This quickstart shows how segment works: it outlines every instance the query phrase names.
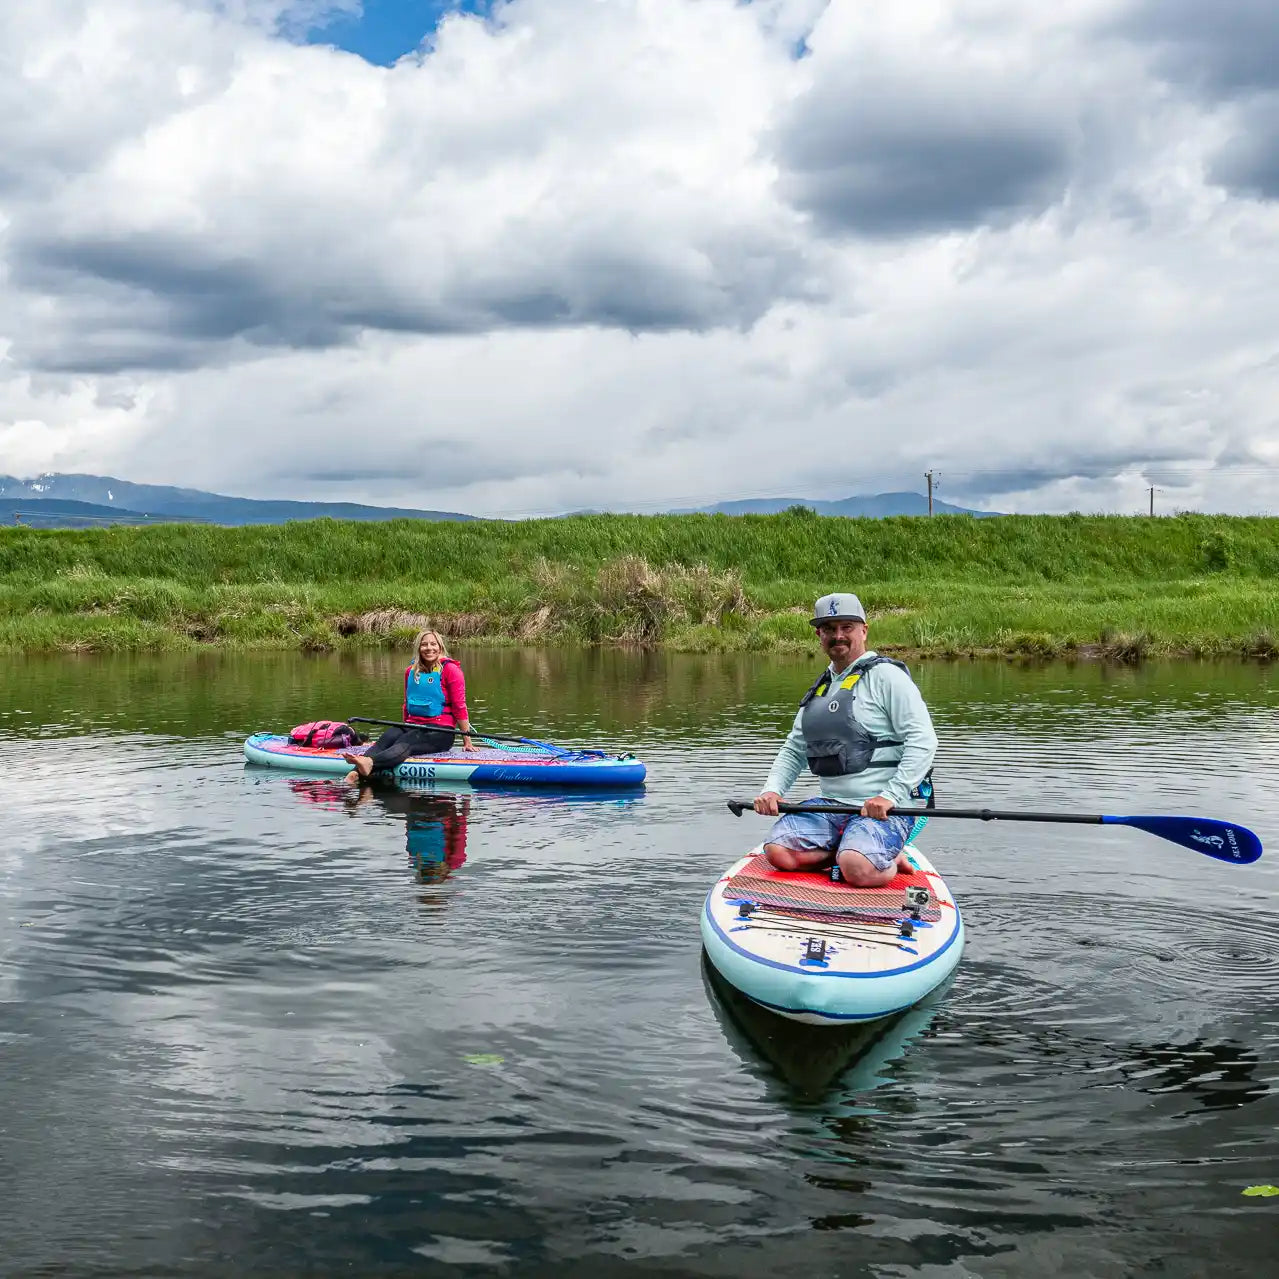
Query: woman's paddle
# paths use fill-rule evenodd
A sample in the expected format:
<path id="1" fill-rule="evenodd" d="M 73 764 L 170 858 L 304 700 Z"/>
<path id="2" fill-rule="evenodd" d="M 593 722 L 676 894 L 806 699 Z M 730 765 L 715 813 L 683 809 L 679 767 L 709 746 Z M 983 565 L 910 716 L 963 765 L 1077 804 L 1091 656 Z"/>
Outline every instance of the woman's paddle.
<path id="1" fill-rule="evenodd" d="M 1262 854 L 1262 845 L 1255 833 L 1243 826 L 1213 819 L 1178 816 L 1119 816 L 962 809 L 894 808 L 889 815 L 915 817 L 1116 825 L 1131 826 L 1219 860 L 1240 865 L 1255 862 Z M 854 815 L 860 814 L 861 806 L 830 803 L 804 805 L 778 803 L 778 813 L 805 813 L 819 810 Z M 753 809 L 752 802 L 729 800 L 728 807 L 736 816 Z"/>
<path id="2" fill-rule="evenodd" d="M 480 731 L 471 725 L 471 735 L 476 738 L 490 741 L 507 742 L 548 748 L 568 754 L 585 755 L 597 754 L 604 755 L 609 753 L 598 750 L 582 750 L 559 747 L 534 739 L 523 737 L 504 736 Z M 390 727 L 421 728 L 425 726 L 402 721 L 395 721 L 358 716 L 349 716 L 346 721 L 351 724 L 364 723 Z M 456 736 L 461 736 L 461 730 L 456 727 L 452 730 Z"/>
<path id="3" fill-rule="evenodd" d="M 358 716 L 348 716 L 346 722 L 354 724 L 363 723 L 389 727 L 420 728 L 433 726 L 428 725 L 414 724 L 404 721 L 396 721 Z M 518 743 L 527 743 L 528 739 L 516 737 L 502 736 L 481 732 L 471 725 L 471 735 L 477 738 L 484 738 L 494 741 L 502 741 Z M 454 727 L 452 731 L 457 736 L 461 736 L 461 729 Z"/>

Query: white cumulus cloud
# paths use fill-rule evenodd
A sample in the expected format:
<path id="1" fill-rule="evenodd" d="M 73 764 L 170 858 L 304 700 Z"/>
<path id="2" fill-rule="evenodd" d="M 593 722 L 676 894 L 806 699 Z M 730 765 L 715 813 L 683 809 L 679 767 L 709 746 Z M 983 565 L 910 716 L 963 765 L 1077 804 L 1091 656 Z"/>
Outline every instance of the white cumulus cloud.
<path id="1" fill-rule="evenodd" d="M 261 496 L 338 498 L 509 514 L 604 506 L 656 509 L 753 494 L 831 496 L 920 485 L 923 468 L 941 468 L 949 498 L 1001 509 L 1136 509 L 1152 483 L 1182 504 L 1269 510 L 1275 386 L 1279 82 L 1253 54 L 1279 35 L 1266 7 L 1230 0 L 1235 28 L 1203 23 L 1194 5 L 1092 0 L 1059 12 L 1028 0 L 936 0 L 900 7 L 841 0 L 511 0 L 482 17 L 451 13 L 421 48 L 386 68 L 303 37 L 359 7 L 348 0 L 53 0 L 0 11 L 0 471 L 77 470 Z"/>

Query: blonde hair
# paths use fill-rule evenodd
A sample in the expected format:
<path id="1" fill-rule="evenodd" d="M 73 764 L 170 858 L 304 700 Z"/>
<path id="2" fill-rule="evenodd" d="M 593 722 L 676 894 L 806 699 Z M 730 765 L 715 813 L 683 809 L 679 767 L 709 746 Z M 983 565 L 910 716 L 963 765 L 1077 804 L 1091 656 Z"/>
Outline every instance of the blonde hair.
<path id="1" fill-rule="evenodd" d="M 414 646 L 414 656 L 412 667 L 414 673 L 421 674 L 425 669 L 421 657 L 421 646 L 427 637 L 433 637 L 440 648 L 440 663 L 450 656 L 443 638 L 436 630 L 428 628 L 418 633 Z"/>

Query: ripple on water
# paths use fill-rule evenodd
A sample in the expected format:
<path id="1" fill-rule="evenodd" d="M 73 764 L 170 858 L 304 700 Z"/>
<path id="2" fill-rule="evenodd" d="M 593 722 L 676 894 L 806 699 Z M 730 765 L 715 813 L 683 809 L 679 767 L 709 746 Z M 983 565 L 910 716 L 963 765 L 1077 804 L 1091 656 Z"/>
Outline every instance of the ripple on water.
<path id="1" fill-rule="evenodd" d="M 1279 1085 L 1279 1062 L 1222 1026 L 1250 1024 L 1279 974 L 1279 917 L 1254 911 L 1242 930 L 1238 913 L 1219 907 L 1189 909 L 1181 903 L 1153 898 L 1120 900 L 1065 893 L 1034 897 L 1030 911 L 1025 895 L 971 893 L 964 905 L 970 924 L 970 947 L 944 1011 L 955 1020 L 956 1055 L 990 1084 L 987 1114 L 1013 1113 L 1002 1098 L 1016 1096 L 1028 1122 L 1048 1124 L 1097 1109 L 1077 1096 L 1075 1089 L 1102 1089 L 1162 1099 L 1159 1110 L 1138 1116 L 1117 1103 L 1106 1111 L 1115 1133 L 1139 1139 L 1128 1123 L 1167 1124 L 1172 1131 L 1187 1113 L 1243 1107 L 1273 1095 Z M 1050 916 L 1050 929 L 1036 922 Z"/>
<path id="2" fill-rule="evenodd" d="M 858 1037 L 735 1016 L 701 981 L 697 917 L 706 889 L 767 827 L 758 817 L 729 818 L 722 800 L 757 789 L 795 704 L 753 695 L 753 660 L 725 704 L 649 679 L 645 696 L 685 707 L 678 725 L 623 714 L 597 737 L 636 746 L 651 767 L 648 790 L 618 802 L 575 802 L 548 795 L 469 794 L 467 858 L 438 883 L 420 883 L 406 834 L 445 800 L 361 802 L 344 786 L 246 772 L 232 737 L 163 737 L 164 721 L 47 744 L 26 733 L 8 764 L 11 829 L 0 863 L 13 928 L 0 934 L 4 1003 L 6 1136 L 23 1155 L 22 1177 L 1 1181 L 19 1233 L 5 1238 L 6 1261 L 230 1273 L 243 1268 L 246 1238 L 262 1273 L 371 1273 L 465 1264 L 530 1273 L 609 1273 L 620 1258 L 673 1257 L 664 1273 L 846 1272 L 1125 1273 L 1177 1256 L 1252 1264 L 1268 1204 L 1239 1199 L 1241 1185 L 1271 1180 L 1279 1096 L 1276 913 L 1247 895 L 1268 882 L 1266 864 L 1237 871 L 1091 829 L 934 823 L 927 837 L 966 915 L 969 948 L 952 984 L 918 1015 Z M 1241 820 L 1279 810 L 1270 772 L 1273 710 L 1224 718 L 1220 696 L 1193 723 L 1147 699 L 1129 727 L 1122 698 L 1093 698 L 1074 676 L 1037 693 L 1018 671 L 998 674 L 998 696 L 964 700 L 945 681 L 981 681 L 985 667 L 936 665 L 926 672 L 943 738 L 942 803 L 1153 812 L 1187 797 L 1213 767 L 1221 723 L 1240 745 L 1211 784 Z M 256 688 L 227 717 L 209 680 L 191 703 L 201 723 L 264 719 Z M 528 703 L 493 698 L 491 723 L 528 722 Z M 298 662 L 292 688 L 313 699 L 316 663 Z M 334 704 L 369 707 L 374 692 L 351 681 Z M 555 681 L 554 702 L 573 696 L 573 680 Z"/>
<path id="3" fill-rule="evenodd" d="M 1053 1021 L 1097 1006 L 1099 995 L 1121 995 L 1120 1003 L 1178 998 L 1212 988 L 1214 1009 L 1251 1010 L 1264 1000 L 1279 976 L 1279 913 L 1251 904 L 1246 910 L 1227 904 L 1171 901 L 1165 898 L 1076 893 L 1001 894 L 985 891 L 966 894 L 963 906 L 970 933 L 970 958 L 978 959 L 979 986 L 967 988 L 963 998 Z M 1000 963 L 980 964 L 989 955 Z"/>

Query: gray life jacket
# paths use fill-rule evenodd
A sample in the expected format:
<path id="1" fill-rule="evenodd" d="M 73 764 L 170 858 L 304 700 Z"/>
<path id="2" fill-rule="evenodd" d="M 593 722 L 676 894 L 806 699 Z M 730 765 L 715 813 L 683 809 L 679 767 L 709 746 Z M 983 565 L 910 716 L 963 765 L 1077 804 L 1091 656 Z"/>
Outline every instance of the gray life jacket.
<path id="1" fill-rule="evenodd" d="M 891 756 L 873 760 L 875 752 L 904 746 L 900 740 L 875 738 L 857 720 L 853 709 L 856 683 L 870 670 L 881 663 L 889 663 L 909 673 L 908 667 L 898 660 L 877 655 L 868 661 L 858 664 L 832 688 L 835 678 L 828 669 L 822 672 L 801 700 L 801 725 L 809 767 L 817 777 L 834 777 L 858 774 L 871 767 L 894 766 L 903 758 L 900 748 Z"/>

